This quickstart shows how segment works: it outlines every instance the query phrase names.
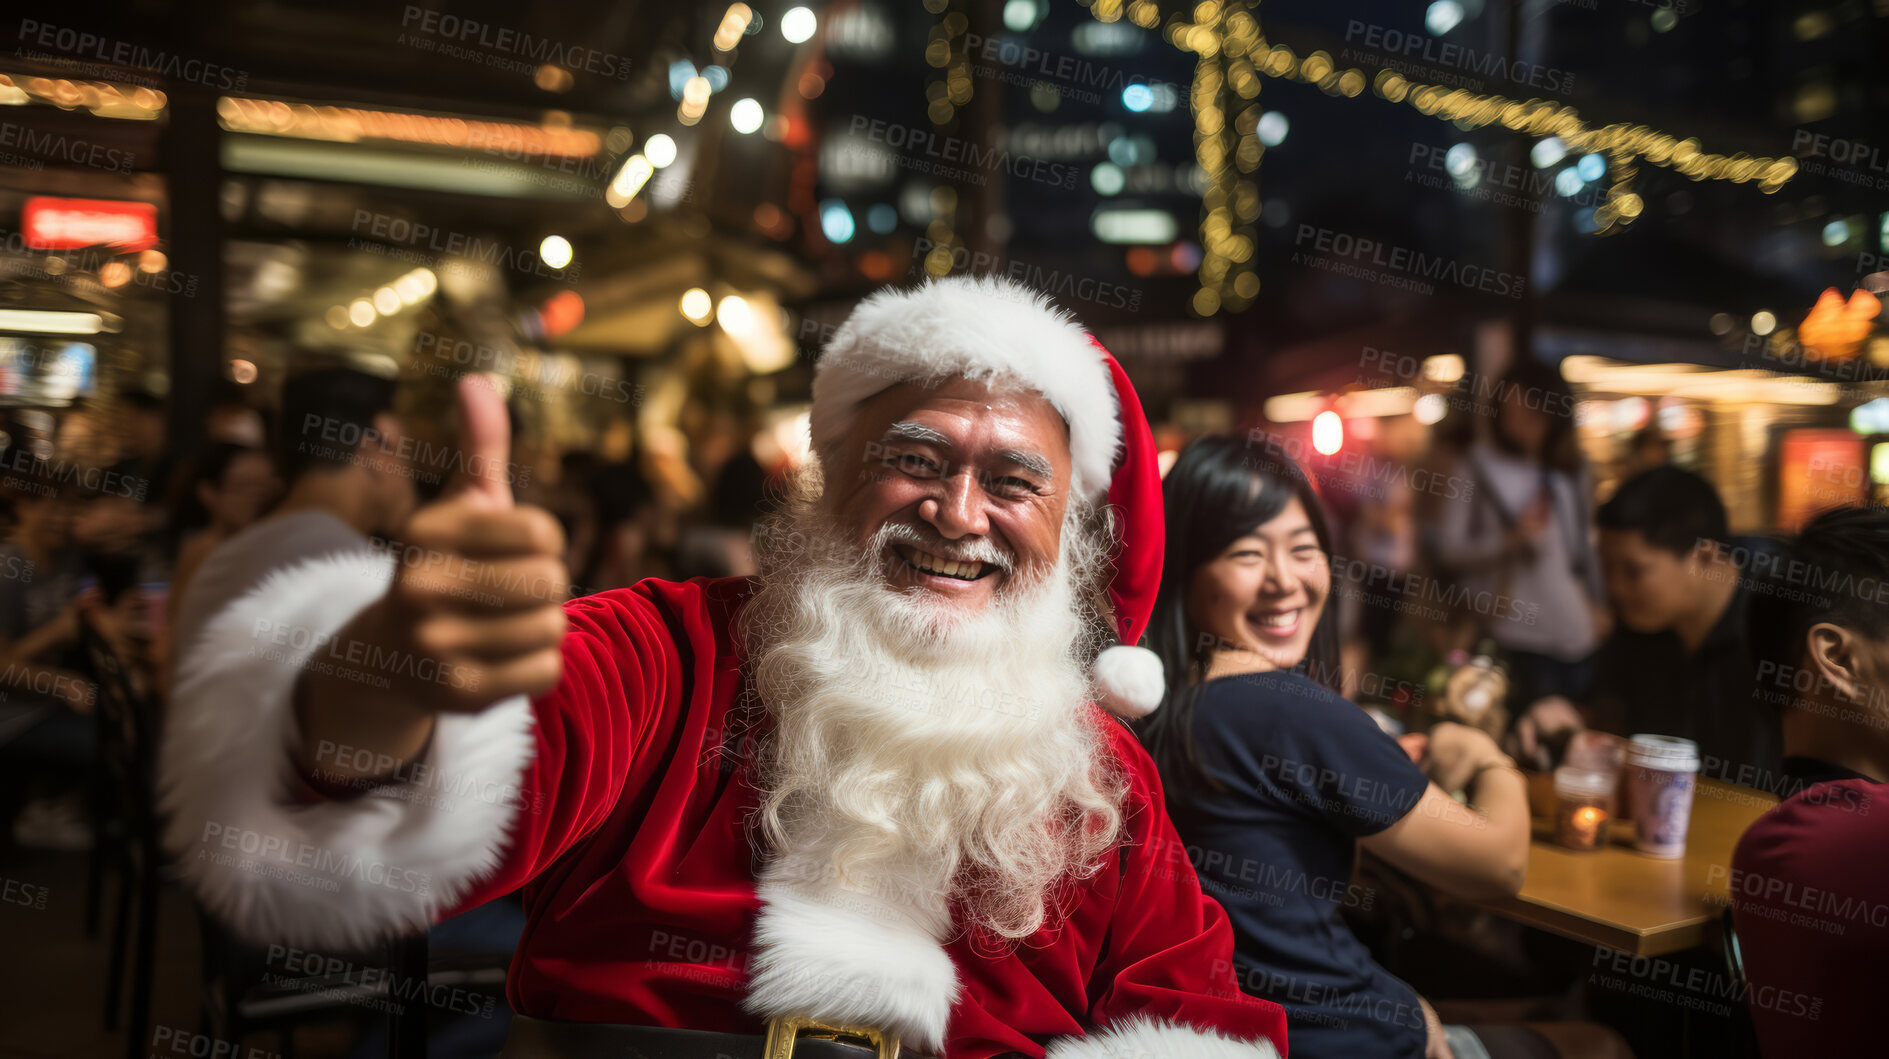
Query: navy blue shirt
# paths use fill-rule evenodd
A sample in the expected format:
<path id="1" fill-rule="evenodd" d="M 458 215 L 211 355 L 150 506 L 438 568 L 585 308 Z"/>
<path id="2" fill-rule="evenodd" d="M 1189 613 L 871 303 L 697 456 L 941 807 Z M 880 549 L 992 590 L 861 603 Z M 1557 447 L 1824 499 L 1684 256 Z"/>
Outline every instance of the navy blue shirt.
<path id="1" fill-rule="evenodd" d="M 1428 1035 L 1415 991 L 1377 965 L 1340 917 L 1344 906 L 1369 908 L 1373 895 L 1351 884 L 1357 840 L 1387 829 L 1417 806 L 1429 783 L 1400 746 L 1355 705 L 1298 673 L 1267 672 L 1212 679 L 1197 688 L 1192 733 L 1202 769 L 1218 786 L 1164 774 L 1173 820 L 1207 891 L 1225 907 L 1236 933 L 1235 963 L 1243 990 L 1286 1008 L 1293 1057 L 1421 1057 Z"/>

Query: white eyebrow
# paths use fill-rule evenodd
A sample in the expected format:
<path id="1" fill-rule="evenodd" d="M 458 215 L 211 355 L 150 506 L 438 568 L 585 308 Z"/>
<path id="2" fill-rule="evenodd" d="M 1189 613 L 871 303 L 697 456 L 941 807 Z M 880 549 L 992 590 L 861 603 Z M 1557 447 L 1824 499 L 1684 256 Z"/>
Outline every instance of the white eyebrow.
<path id="1" fill-rule="evenodd" d="M 951 440 L 943 433 L 915 422 L 902 421 L 893 423 L 885 432 L 884 438 L 888 440 L 900 440 L 920 442 L 951 448 Z"/>
<path id="2" fill-rule="evenodd" d="M 954 448 L 951 438 L 936 430 L 913 421 L 900 421 L 890 425 L 883 436 L 883 441 L 910 441 L 934 445 L 946 449 Z M 1037 453 L 1012 449 L 996 453 L 998 459 L 1018 467 L 1047 481 L 1053 480 L 1056 474 L 1050 460 Z"/>
<path id="3" fill-rule="evenodd" d="M 1053 467 L 1048 459 L 1035 453 L 1017 450 L 1007 450 L 998 454 L 999 458 L 1023 469 L 1047 481 L 1053 480 L 1055 476 Z"/>

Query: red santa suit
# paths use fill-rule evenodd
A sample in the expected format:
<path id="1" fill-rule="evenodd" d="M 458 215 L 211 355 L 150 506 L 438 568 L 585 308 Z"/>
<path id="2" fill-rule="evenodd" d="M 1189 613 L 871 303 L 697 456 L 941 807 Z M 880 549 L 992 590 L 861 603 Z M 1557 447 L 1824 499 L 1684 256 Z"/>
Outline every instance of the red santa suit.
<path id="1" fill-rule="evenodd" d="M 391 559 L 366 550 L 301 562 L 281 570 L 215 617 L 180 665 L 176 711 L 162 753 L 168 845 L 208 909 L 256 942 L 314 948 L 358 945 L 521 889 L 529 921 L 510 971 L 507 995 L 514 1010 L 537 1018 L 762 1033 L 764 1016 L 801 1014 L 887 1028 L 949 1057 L 1253 1057 L 1286 1053 L 1283 1009 L 1240 993 L 1231 970 L 1232 934 L 1222 909 L 1204 894 L 1165 813 L 1156 769 L 1124 725 L 1106 718 L 1104 744 L 1126 778 L 1122 842 L 1095 874 L 1069 883 L 1048 926 L 1020 943 L 998 944 L 972 930 L 943 939 L 756 882 L 767 862 L 748 823 L 758 801 L 747 767 L 758 725 L 769 723 L 745 685 L 734 619 L 752 584 L 742 579 L 646 583 L 570 602 L 561 685 L 536 701 L 509 700 L 476 715 L 440 716 L 425 761 L 405 771 L 397 788 L 303 805 L 294 800 L 292 687 L 302 664 L 332 664 L 332 634 L 386 589 Z M 1145 618 L 1159 571 L 1159 486 L 1151 437 L 1125 375 L 1095 346 L 1107 366 L 1124 431 L 1109 495 L 1143 536 L 1116 564 L 1117 620 L 1127 627 Z M 1136 697 L 1133 674 L 1113 681 L 1122 697 Z"/>

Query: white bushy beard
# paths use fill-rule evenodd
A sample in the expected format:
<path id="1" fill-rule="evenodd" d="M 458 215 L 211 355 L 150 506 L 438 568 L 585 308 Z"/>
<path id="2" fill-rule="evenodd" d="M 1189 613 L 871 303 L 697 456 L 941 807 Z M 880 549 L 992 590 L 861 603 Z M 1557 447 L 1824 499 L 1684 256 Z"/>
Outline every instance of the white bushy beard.
<path id="1" fill-rule="evenodd" d="M 1091 578 L 1106 566 L 1109 540 L 1092 504 L 1075 502 L 1062 530 L 1059 560 L 1051 572 L 1013 570 L 982 613 L 963 613 L 925 589 L 894 590 L 884 578 L 885 539 L 911 539 L 904 526 L 882 531 L 864 548 L 838 534 L 816 500 L 802 499 L 771 518 L 760 532 L 761 587 L 743 609 L 742 623 L 753 686 L 773 723 L 758 746 L 755 779 L 762 796 L 758 823 L 774 854 L 763 880 L 873 914 L 904 913 L 942 941 L 958 925 L 984 928 L 1007 939 L 1025 938 L 1050 921 L 1062 882 L 1091 873 L 1119 836 L 1122 782 L 1092 713 L 1086 672 L 1104 628 L 1094 611 Z"/>

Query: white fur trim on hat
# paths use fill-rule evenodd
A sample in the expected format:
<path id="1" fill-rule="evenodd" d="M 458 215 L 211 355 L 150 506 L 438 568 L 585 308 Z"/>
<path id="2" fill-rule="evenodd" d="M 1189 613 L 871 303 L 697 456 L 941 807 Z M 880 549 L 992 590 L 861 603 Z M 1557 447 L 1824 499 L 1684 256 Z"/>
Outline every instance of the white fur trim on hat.
<path id="1" fill-rule="evenodd" d="M 1159 708 L 1166 693 L 1165 670 L 1160 658 L 1153 651 L 1136 646 L 1117 644 L 1101 651 L 1090 669 L 1098 703 L 1117 715 L 1132 719 L 1144 716 Z"/>
<path id="2" fill-rule="evenodd" d="M 1237 1041 L 1211 1031 L 1162 1020 L 1130 1018 L 1116 1026 L 1080 1037 L 1062 1037 L 1051 1042 L 1044 1059 L 1226 1059 L 1277 1059 L 1277 1051 L 1269 1040 Z"/>
<path id="3" fill-rule="evenodd" d="M 404 797 L 364 796 L 312 805 L 292 805 L 293 755 L 299 737 L 292 707 L 293 689 L 301 669 L 353 616 L 387 590 L 392 559 L 372 552 L 342 552 L 286 567 L 220 610 L 181 654 L 159 762 L 160 802 L 169 819 L 164 844 L 207 909 L 244 939 L 263 944 L 360 947 L 393 933 L 417 932 L 458 901 L 470 884 L 496 867 L 509 825 L 522 803 L 517 784 L 535 749 L 531 705 L 522 695 L 475 713 L 438 718 L 423 774 L 438 779 Z"/>
<path id="4" fill-rule="evenodd" d="M 750 992 L 743 1006 L 757 1016 L 801 1015 L 825 1022 L 872 1026 L 898 1036 L 909 1047 L 927 1052 L 939 1051 L 960 986 L 950 956 L 918 919 L 864 895 L 842 907 L 834 893 L 818 899 L 779 882 L 763 881 L 756 890 L 764 904 L 757 920 Z"/>
<path id="5" fill-rule="evenodd" d="M 1107 490 L 1122 434 L 1118 398 L 1103 354 L 1068 312 L 1056 308 L 1046 295 L 1004 278 L 962 276 L 933 281 L 909 290 L 885 288 L 861 302 L 820 356 L 812 386 L 811 437 L 816 452 L 824 452 L 844 435 L 859 405 L 889 387 L 904 382 L 934 383 L 955 377 L 1011 383 L 1042 393 L 1068 424 L 1076 491 L 1087 496 Z"/>

